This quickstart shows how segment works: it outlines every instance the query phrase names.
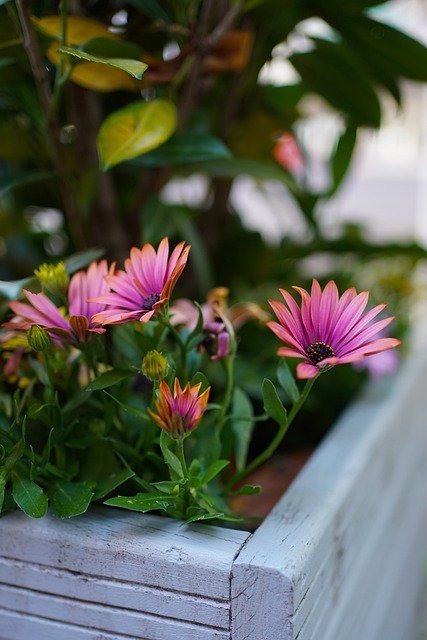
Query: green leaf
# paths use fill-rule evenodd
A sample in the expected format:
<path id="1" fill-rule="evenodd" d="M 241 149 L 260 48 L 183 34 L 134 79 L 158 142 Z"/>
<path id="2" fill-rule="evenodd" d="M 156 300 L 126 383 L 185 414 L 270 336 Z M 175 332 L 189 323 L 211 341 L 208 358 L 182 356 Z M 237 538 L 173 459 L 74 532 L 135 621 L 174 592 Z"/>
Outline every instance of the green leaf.
<path id="1" fill-rule="evenodd" d="M 357 138 L 357 127 L 349 125 L 339 140 L 331 163 L 332 167 L 332 177 L 333 183 L 328 195 L 329 198 L 336 192 L 342 181 L 347 173 L 353 154 Z"/>
<path id="2" fill-rule="evenodd" d="M 31 276 L 20 280 L 12 281 L 0 281 L 0 295 L 4 296 L 7 300 L 15 300 L 20 294 L 23 288 L 27 287 L 36 281 L 35 276 Z"/>
<path id="3" fill-rule="evenodd" d="M 163 456 L 165 461 L 168 466 L 179 478 L 183 478 L 184 474 L 182 466 L 180 461 L 178 457 L 170 450 L 168 445 L 169 445 L 175 442 L 162 430 L 160 437 L 160 445 Z"/>
<path id="4" fill-rule="evenodd" d="M 296 382 L 294 376 L 293 376 L 285 359 L 281 358 L 278 365 L 277 370 L 277 375 L 279 383 L 294 404 L 299 399 L 300 393 Z"/>
<path id="5" fill-rule="evenodd" d="M 273 419 L 277 422 L 280 427 L 285 427 L 287 422 L 287 413 L 277 393 L 275 386 L 269 379 L 265 378 L 263 382 L 262 389 L 264 408 L 265 412 Z"/>
<path id="6" fill-rule="evenodd" d="M 149 420 L 148 413 L 144 410 L 131 406 L 127 404 L 123 403 L 108 392 L 105 391 L 106 395 L 107 395 L 113 400 L 127 413 L 143 420 Z"/>
<path id="7" fill-rule="evenodd" d="M 141 57 L 141 49 L 135 44 L 121 40 L 113 39 L 109 37 L 93 37 L 82 45 L 81 49 L 85 52 L 94 56 L 99 56 L 105 58 L 124 58 L 138 61 Z"/>
<path id="8" fill-rule="evenodd" d="M 233 410 L 230 418 L 235 441 L 235 453 L 237 470 L 241 470 L 245 466 L 250 443 L 254 426 L 253 413 L 252 404 L 248 395 L 241 388 L 235 388 L 233 395 L 233 399 L 232 404 Z"/>
<path id="9" fill-rule="evenodd" d="M 136 474 L 129 468 L 125 468 L 111 473 L 106 477 L 98 481 L 97 480 L 95 491 L 93 498 L 95 501 L 106 496 L 122 484 L 134 476 Z"/>
<path id="10" fill-rule="evenodd" d="M 157 167 L 199 162 L 231 157 L 231 153 L 222 141 L 212 136 L 204 134 L 187 133 L 178 135 L 166 142 L 160 147 L 133 160 L 131 164 L 153 167 Z"/>
<path id="11" fill-rule="evenodd" d="M 170 101 L 163 99 L 159 99 L 149 102 L 141 101 L 135 102 L 109 115 L 102 124 L 99 132 L 97 143 L 102 170 L 106 170 L 126 160 L 130 160 L 159 146 L 167 140 L 175 130 L 177 122 L 177 113 L 174 104 Z"/>
<path id="12" fill-rule="evenodd" d="M 41 487 L 26 477 L 14 473 L 12 477 L 12 495 L 14 500 L 21 510 L 29 516 L 35 518 L 40 518 L 44 516 L 48 508 L 48 500 Z"/>
<path id="13" fill-rule="evenodd" d="M 91 391 L 102 390 L 114 385 L 122 381 L 131 377 L 135 376 L 135 372 L 130 370 L 125 370 L 115 369 L 110 371 L 105 372 L 98 377 L 94 380 L 86 387 L 86 391 Z"/>
<path id="14" fill-rule="evenodd" d="M 49 497 L 52 510 L 55 515 L 61 519 L 75 516 L 86 512 L 94 494 L 86 483 L 78 482 L 57 481 L 52 488 Z"/>
<path id="15" fill-rule="evenodd" d="M 157 489 L 162 493 L 169 495 L 175 495 L 175 496 L 179 493 L 180 487 L 180 483 L 176 481 L 160 481 L 151 483 L 149 485 Z"/>
<path id="16" fill-rule="evenodd" d="M 207 513 L 199 514 L 192 516 L 184 521 L 186 525 L 187 524 L 198 521 L 204 521 L 214 519 L 228 519 L 223 512 L 214 512 L 212 513 Z"/>
<path id="17" fill-rule="evenodd" d="M 169 506 L 175 502 L 177 498 L 176 496 L 161 494 L 160 493 L 155 495 L 151 494 L 138 493 L 134 496 L 129 497 L 125 496 L 119 496 L 110 499 L 104 502 L 105 505 L 128 509 L 130 510 L 144 513 L 153 510 L 160 510 L 167 511 Z"/>
<path id="18" fill-rule="evenodd" d="M 63 54 L 73 57 L 75 57 L 82 61 L 98 63 L 119 69 L 140 80 L 148 65 L 138 60 L 135 60 L 123 58 L 104 58 L 90 54 L 80 49 L 62 46 L 57 48 L 57 52 Z"/>
<path id="19" fill-rule="evenodd" d="M 316 44 L 315 50 L 303 53 L 297 53 L 290 56 L 289 60 L 300 75 L 307 87 L 322 96 L 336 109 L 350 115 L 357 124 L 379 128 L 381 120 L 381 109 L 379 100 L 365 67 L 358 58 L 344 43 L 330 42 L 319 39 L 312 39 Z"/>
<path id="20" fill-rule="evenodd" d="M 217 460 L 210 465 L 204 475 L 202 481 L 202 485 L 209 483 L 212 479 L 218 475 L 222 470 L 230 464 L 230 460 Z"/>
<path id="21" fill-rule="evenodd" d="M 2 176 L 0 178 L 0 198 L 4 197 L 8 192 L 16 188 L 24 187 L 32 183 L 49 180 L 53 180 L 56 175 L 52 172 L 25 172 L 17 174 Z"/>
<path id="22" fill-rule="evenodd" d="M 404 77 L 409 79 L 423 82 L 427 81 L 427 46 L 391 26 L 363 15 L 355 16 L 345 21 L 337 11 L 336 15 L 331 16 L 331 24 L 339 30 L 347 41 L 369 67 L 370 62 L 384 70 L 386 74 L 395 78 Z"/>
<path id="23" fill-rule="evenodd" d="M 68 257 L 63 260 L 67 271 L 70 275 L 86 267 L 93 261 L 99 260 L 105 254 L 105 250 L 100 248 L 92 248 L 79 252 L 75 253 Z"/>
<path id="24" fill-rule="evenodd" d="M 292 177 L 276 163 L 269 161 L 265 161 L 241 157 L 234 157 L 230 158 L 220 159 L 205 162 L 203 166 L 203 171 L 215 177 L 233 178 L 242 174 L 248 175 L 261 180 L 276 180 L 283 183 L 293 192 L 297 189 L 296 184 Z"/>
<path id="25" fill-rule="evenodd" d="M 237 490 L 232 492 L 233 497 L 234 496 L 241 495 L 255 495 L 261 492 L 263 490 L 262 489 L 261 485 L 244 485 Z"/>
<path id="26" fill-rule="evenodd" d="M 12 448 L 9 454 L 5 460 L 3 464 L 3 468 L 7 473 L 11 471 L 16 464 L 22 457 L 24 453 L 25 449 L 25 439 L 20 439 Z"/>
<path id="27" fill-rule="evenodd" d="M 158 21 L 163 22 L 167 24 L 172 24 L 174 21 L 171 15 L 163 8 L 158 0 L 128 0 L 128 3 L 132 5 L 136 8 L 154 21 Z"/>

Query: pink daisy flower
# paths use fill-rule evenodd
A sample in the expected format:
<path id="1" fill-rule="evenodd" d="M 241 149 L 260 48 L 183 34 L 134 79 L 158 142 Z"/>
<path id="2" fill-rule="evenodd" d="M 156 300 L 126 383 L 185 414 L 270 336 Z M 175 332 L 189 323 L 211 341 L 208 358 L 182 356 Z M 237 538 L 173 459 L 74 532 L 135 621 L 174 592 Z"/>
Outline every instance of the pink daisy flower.
<path id="1" fill-rule="evenodd" d="M 69 316 L 64 316 L 56 305 L 43 293 L 34 293 L 24 290 L 28 303 L 16 301 L 10 302 L 9 306 L 16 315 L 12 322 L 4 324 L 8 327 L 25 331 L 35 324 L 47 330 L 52 337 L 56 337 L 65 342 L 76 344 L 86 341 L 93 333 L 102 333 L 106 330 L 91 320 L 93 314 L 101 311 L 106 306 L 99 303 L 87 301 L 90 298 L 105 293 L 109 290 L 106 280 L 106 276 L 114 271 L 114 263 L 109 270 L 105 259 L 98 263 L 92 262 L 86 271 L 78 271 L 71 279 L 68 290 Z"/>
<path id="2" fill-rule="evenodd" d="M 279 322 L 271 321 L 266 324 L 287 346 L 281 347 L 277 350 L 278 355 L 305 359 L 297 367 L 297 377 L 303 379 L 313 378 L 320 372 L 335 365 L 358 361 L 366 357 L 393 348 L 400 344 L 399 340 L 393 338 L 375 337 L 395 318 L 389 317 L 372 323 L 373 319 L 386 307 L 382 303 L 364 314 L 370 294 L 366 291 L 357 294 L 354 288 L 347 289 L 340 298 L 335 281 L 330 281 L 323 290 L 314 278 L 310 294 L 300 287 L 292 287 L 302 296 L 301 309 L 287 290 L 279 289 L 287 305 L 280 301 L 268 300 Z"/>
<path id="3" fill-rule="evenodd" d="M 160 243 L 157 253 L 151 244 L 146 244 L 140 249 L 133 247 L 130 253 L 130 257 L 125 262 L 125 270 L 119 270 L 106 278 L 112 292 L 97 297 L 94 301 L 110 307 L 105 310 L 96 313 L 92 319 L 94 323 L 107 324 L 117 324 L 135 320 L 146 322 L 156 313 L 162 310 L 168 302 L 178 279 L 186 264 L 190 246 L 184 247 L 185 242 L 178 243 L 169 258 L 169 246 L 168 239 L 164 238 Z"/>
<path id="4" fill-rule="evenodd" d="M 201 383 L 191 386 L 188 382 L 182 391 L 178 378 L 175 378 L 173 396 L 165 380 L 160 381 L 159 392 L 159 397 L 155 405 L 157 413 L 147 409 L 150 415 L 156 423 L 170 435 L 177 438 L 183 437 L 195 428 L 199 423 L 206 409 L 210 388 L 207 388 L 200 396 L 199 394 Z"/>

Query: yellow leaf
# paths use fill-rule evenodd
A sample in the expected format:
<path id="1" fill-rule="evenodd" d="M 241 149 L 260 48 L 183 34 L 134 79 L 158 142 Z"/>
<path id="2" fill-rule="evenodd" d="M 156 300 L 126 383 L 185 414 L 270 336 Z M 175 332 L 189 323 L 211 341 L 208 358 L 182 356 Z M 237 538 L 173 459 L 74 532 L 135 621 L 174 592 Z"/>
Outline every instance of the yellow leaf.
<path id="1" fill-rule="evenodd" d="M 104 66 L 101 71 L 98 63 L 84 62 L 73 69 L 70 79 L 76 84 L 88 89 L 105 92 L 119 90 L 138 91 L 141 83 L 124 71 L 113 67 Z M 118 35 L 110 32 L 108 25 L 83 17 L 69 16 L 67 20 L 66 45 L 70 46 L 81 45 L 95 38 L 109 38 L 113 40 L 121 40 Z M 51 44 L 47 52 L 48 59 L 57 67 L 60 58 L 58 50 L 61 31 L 61 21 L 59 16 L 50 16 L 40 19 L 32 18 L 36 28 L 41 32 L 59 41 Z"/>
<path id="2" fill-rule="evenodd" d="M 110 168 L 126 160 L 134 158 L 159 146 L 169 138 L 176 128 L 177 118 L 176 108 L 172 102 L 164 99 L 159 99 L 151 102 L 137 101 L 111 114 L 102 124 L 98 136 L 97 143 L 101 166 L 105 170 Z"/>
<path id="3" fill-rule="evenodd" d="M 75 16 L 70 16 L 67 18 L 66 45 L 79 45 L 83 44 L 89 40 L 98 37 L 107 37 L 113 39 L 120 39 L 118 35 L 111 32 L 107 25 L 88 18 Z M 32 16 L 32 20 L 36 28 L 43 33 L 55 39 L 59 40 L 61 35 L 61 20 L 59 16 L 48 16 L 41 19 Z"/>

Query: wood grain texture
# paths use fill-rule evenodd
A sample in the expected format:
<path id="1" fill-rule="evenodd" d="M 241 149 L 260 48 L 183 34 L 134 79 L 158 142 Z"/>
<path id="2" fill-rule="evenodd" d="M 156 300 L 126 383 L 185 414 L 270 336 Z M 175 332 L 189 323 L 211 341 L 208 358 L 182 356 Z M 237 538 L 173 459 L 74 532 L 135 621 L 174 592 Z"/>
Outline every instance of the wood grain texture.
<path id="1" fill-rule="evenodd" d="M 427 467 L 424 454 L 427 448 L 426 409 L 427 347 L 406 362 L 393 382 L 371 386 L 359 401 L 350 408 L 316 452 L 270 515 L 243 547 L 233 566 L 232 589 L 232 636 L 233 640 L 380 640 L 408 640 L 413 622 L 417 591 L 421 577 L 421 563 L 427 540 Z M 251 615 L 255 610 L 262 610 L 262 615 Z"/>
<path id="2" fill-rule="evenodd" d="M 13 635 L 6 635 L 6 626 L 0 625 L 1 640 L 33 640 L 32 623 L 35 619 L 42 639 L 58 636 L 57 623 L 64 624 L 64 638 L 89 638 L 114 637 L 143 638 L 149 640 L 208 640 L 229 638 L 230 576 L 232 561 L 249 533 L 204 525 L 186 527 L 175 521 L 156 516 L 138 515 L 130 512 L 100 507 L 82 517 L 61 521 L 49 516 L 35 522 L 17 511 L 0 520 L 0 605 L 5 611 L 2 618 L 9 621 Z M 15 612 L 24 614 L 15 621 Z"/>

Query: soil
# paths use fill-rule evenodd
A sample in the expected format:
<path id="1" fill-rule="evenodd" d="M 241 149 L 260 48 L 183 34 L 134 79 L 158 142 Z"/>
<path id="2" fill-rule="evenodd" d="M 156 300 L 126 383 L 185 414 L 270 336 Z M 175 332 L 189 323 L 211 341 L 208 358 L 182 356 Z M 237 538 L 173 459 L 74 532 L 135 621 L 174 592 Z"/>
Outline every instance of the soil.
<path id="1" fill-rule="evenodd" d="M 232 508 L 234 512 L 246 518 L 255 519 L 254 523 L 250 523 L 249 529 L 254 529 L 259 525 L 261 520 L 266 517 L 285 492 L 304 465 L 312 453 L 312 449 L 304 449 L 296 451 L 278 454 L 261 467 L 245 478 L 244 484 L 260 485 L 263 489 L 259 494 L 247 496 L 236 496 L 232 502 Z"/>

